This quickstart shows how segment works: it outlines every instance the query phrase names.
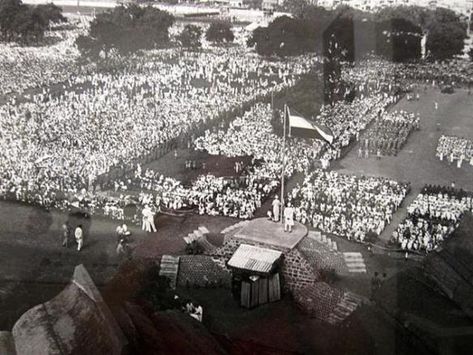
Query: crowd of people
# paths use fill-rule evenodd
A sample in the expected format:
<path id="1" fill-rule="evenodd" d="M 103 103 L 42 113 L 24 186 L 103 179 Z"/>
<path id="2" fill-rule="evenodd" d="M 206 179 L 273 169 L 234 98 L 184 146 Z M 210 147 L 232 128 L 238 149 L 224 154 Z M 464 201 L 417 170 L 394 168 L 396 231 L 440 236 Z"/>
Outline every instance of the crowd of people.
<path id="1" fill-rule="evenodd" d="M 389 62 L 375 57 L 371 57 L 357 62 L 352 66 L 344 66 L 342 69 L 342 77 L 345 82 L 352 83 L 357 93 L 362 96 L 370 95 L 370 93 L 381 91 L 399 91 L 411 92 L 410 96 L 417 99 L 420 95 L 419 91 L 430 86 L 442 88 L 446 86 L 471 88 L 473 84 L 473 64 L 466 61 L 458 60 L 453 60 L 441 62 L 409 63 L 399 63 Z"/>
<path id="2" fill-rule="evenodd" d="M 2 84 L 0 88 L 0 96 L 9 95 L 17 96 L 26 95 L 30 96 L 32 92 L 39 91 L 48 86 L 54 86 L 60 83 L 67 81 L 71 74 L 76 74 L 79 70 L 76 60 L 79 56 L 79 51 L 74 45 L 75 39 L 80 35 L 86 32 L 87 23 L 83 21 L 77 16 L 71 15 L 66 15 L 70 24 L 67 28 L 55 28 L 63 25 L 56 25 L 52 26 L 51 30 L 46 32 L 45 37 L 47 43 L 41 46 L 29 47 L 23 47 L 13 43 L 0 43 L 0 76 L 2 79 Z"/>
<path id="3" fill-rule="evenodd" d="M 295 218 L 299 223 L 308 224 L 323 232 L 345 237 L 349 239 L 364 242 L 372 235 L 377 237 L 391 221 L 393 213 L 397 210 L 409 190 L 409 184 L 401 183 L 383 178 L 339 174 L 334 171 L 327 171 L 317 170 L 305 177 L 303 184 L 294 188 L 289 198 L 295 206 Z"/>
<path id="4" fill-rule="evenodd" d="M 72 31 L 60 31 L 55 34 L 61 37 L 56 44 L 39 49 L 0 45 L 0 73 L 4 79 L 0 94 L 0 197 L 61 209 L 79 208 L 93 214 L 97 212 L 122 220 L 129 219 L 141 224 L 145 231 L 155 231 L 154 214 L 164 208 L 171 210 L 194 209 L 201 215 L 221 215 L 250 220 L 280 183 L 282 169 L 286 179 L 298 173 L 305 175 L 304 183 L 289 193 L 295 220 L 329 233 L 364 242 L 371 235 L 380 235 L 409 190 L 409 185 L 382 178 L 350 176 L 329 171 L 330 161 L 340 158 L 345 147 L 355 140 L 360 141 L 360 156 L 397 154 L 413 130 L 419 129 L 419 115 L 402 111 L 388 112 L 388 108 L 399 100 L 403 92 L 415 90 L 419 81 L 424 85 L 471 85 L 472 66 L 435 63 L 429 68 L 422 65 L 396 64 L 372 58 L 352 66 L 343 64 L 341 79 L 355 89 L 355 98 L 323 106 L 314 121 L 331 129 L 335 138 L 331 146 L 319 140 L 287 139 L 285 143 L 272 126 L 273 115 L 283 116 L 268 104 L 259 103 L 270 94 L 290 87 L 321 60 L 316 56 L 303 56 L 269 61 L 238 47 L 206 47 L 200 51 L 184 51 L 177 48 L 154 50 L 123 58 L 113 58 L 106 69 L 76 64 L 78 53 L 72 42 L 85 27 L 80 25 Z M 428 188 L 410 206 L 408 219 L 400 225 L 393 238 L 404 250 L 432 250 L 453 231 L 463 212 L 471 208 L 471 197 Z M 250 165 L 236 164 L 234 177 L 202 175 L 186 186 L 176 179 L 149 169 L 143 170 L 139 162 L 158 148 L 183 136 L 192 137 L 191 148 L 215 155 L 252 158 Z M 465 159 L 473 165 L 473 144 L 464 138 L 442 136 L 436 152 L 440 159 L 456 160 L 459 167 Z M 114 169 L 132 172 L 103 184 L 101 178 Z M 227 126 L 220 125 L 221 116 L 240 111 Z M 193 136 L 203 124 L 210 128 L 198 137 Z M 196 169 L 196 161 L 186 161 L 186 168 Z"/>
<path id="5" fill-rule="evenodd" d="M 223 113 L 240 106 L 244 103 L 290 86 L 313 65 L 316 57 L 301 57 L 287 61 L 266 61 L 256 56 L 242 55 L 234 48 L 217 48 L 202 52 L 187 52 L 176 49 L 151 51 L 144 55 L 122 60 L 119 66 L 106 72 L 99 71 L 71 76 L 63 83 L 64 89 L 59 93 L 48 87 L 30 95 L 26 100 L 18 100 L 14 96 L 5 104 L 0 106 L 0 127 L 2 131 L 0 159 L 2 167 L 0 189 L 0 195 L 45 206 L 64 207 L 65 195 L 78 195 L 83 188 L 95 187 L 97 179 L 114 168 L 130 168 L 136 160 L 165 143 L 185 133 L 190 133 L 195 124 L 211 121 Z"/>
<path id="6" fill-rule="evenodd" d="M 425 187 L 408 208 L 408 214 L 405 220 L 400 223 L 397 229 L 392 236 L 392 242 L 404 250 L 409 251 L 423 251 L 428 252 L 435 249 L 447 238 L 452 234 L 458 226 L 465 212 L 471 212 L 473 208 L 473 196 L 469 193 L 449 187 L 435 186 L 429 186 Z"/>
<path id="7" fill-rule="evenodd" d="M 358 153 L 359 157 L 367 157 L 371 154 L 375 154 L 377 157 L 389 155 L 396 155 L 400 150 L 407 140 L 411 132 L 420 128 L 420 117 L 418 115 L 404 111 L 393 111 L 391 112 L 380 112 L 373 124 L 364 132 Z"/>
<path id="8" fill-rule="evenodd" d="M 473 166 L 473 141 L 465 138 L 453 136 L 448 136 L 442 135 L 439 140 L 438 145 L 436 151 L 436 155 L 442 162 L 445 158 L 449 163 L 453 163 L 456 159 L 457 168 L 462 168 L 463 161 L 467 161 L 471 165 Z"/>

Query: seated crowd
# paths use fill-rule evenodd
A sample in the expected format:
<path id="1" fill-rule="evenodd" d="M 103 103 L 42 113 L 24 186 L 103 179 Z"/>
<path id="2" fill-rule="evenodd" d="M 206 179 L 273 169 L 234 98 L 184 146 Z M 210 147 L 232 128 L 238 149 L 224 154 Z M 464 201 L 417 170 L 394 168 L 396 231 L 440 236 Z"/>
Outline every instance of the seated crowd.
<path id="1" fill-rule="evenodd" d="M 401 204 L 409 189 L 409 185 L 383 178 L 348 175 L 340 174 L 333 171 L 328 172 L 317 170 L 306 177 L 302 185 L 294 188 L 289 198 L 294 203 L 296 220 L 304 224 L 309 224 L 325 233 L 329 233 L 362 242 L 366 240 L 369 233 L 379 236 L 391 219 L 393 214 Z"/>
<path id="2" fill-rule="evenodd" d="M 401 223 L 393 234 L 392 238 L 392 242 L 404 250 L 413 251 L 424 251 L 428 252 L 437 248 L 458 226 L 465 212 L 471 212 L 473 207 L 473 195 L 464 191 L 446 187 L 427 185 L 411 204 L 408 208 L 408 214 L 406 219 Z"/>

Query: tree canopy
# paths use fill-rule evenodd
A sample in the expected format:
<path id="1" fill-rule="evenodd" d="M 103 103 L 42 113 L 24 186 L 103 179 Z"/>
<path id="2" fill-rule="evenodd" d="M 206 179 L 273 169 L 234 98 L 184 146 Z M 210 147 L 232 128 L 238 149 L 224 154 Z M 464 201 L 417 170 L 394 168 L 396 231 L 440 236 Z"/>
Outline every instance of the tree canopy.
<path id="1" fill-rule="evenodd" d="M 0 40 L 10 42 L 14 41 L 25 44 L 36 43 L 42 40 L 45 32 L 51 23 L 67 21 L 62 15 L 62 9 L 57 6 L 52 4 L 33 6 L 25 5 L 19 0 L 0 0 Z"/>
<path id="2" fill-rule="evenodd" d="M 96 17 L 91 23 L 88 36 L 79 36 L 76 41 L 76 44 L 83 55 L 87 56 L 94 55 L 103 51 L 107 55 L 111 50 L 115 50 L 121 54 L 127 54 L 142 49 L 149 49 L 167 46 L 169 42 L 169 28 L 173 25 L 175 18 L 167 12 L 151 7 L 141 7 L 135 4 L 131 4 L 126 6 L 119 6 L 110 11 L 99 14 Z"/>
<path id="3" fill-rule="evenodd" d="M 201 47 L 201 39 L 203 32 L 202 28 L 196 25 L 188 24 L 184 28 L 181 32 L 177 37 L 177 39 L 183 47 L 195 49 Z"/>
<path id="4" fill-rule="evenodd" d="M 276 18 L 267 28 L 257 28 L 249 38 L 247 44 L 250 46 L 256 45 L 256 50 L 259 54 L 268 56 L 273 55 L 285 56 L 292 55 L 297 55 L 305 53 L 315 49 L 310 36 L 308 27 L 299 20 L 284 16 Z"/>
<path id="5" fill-rule="evenodd" d="M 275 55 L 284 56 L 316 51 L 322 52 L 326 56 L 337 50 L 341 60 L 352 61 L 369 53 L 374 53 L 395 61 L 407 61 L 421 59 L 421 39 L 424 32 L 428 33 L 426 45 L 432 59 L 445 59 L 461 54 L 466 33 L 466 28 L 459 16 L 452 11 L 440 8 L 434 11 L 423 7 L 411 6 L 387 7 L 374 14 L 360 11 L 346 6 L 340 6 L 333 10 L 327 10 L 321 7 L 308 5 L 302 1 L 294 1 L 290 7 L 294 14 L 292 18 L 284 17 L 275 19 L 267 28 L 257 28 L 248 41 L 248 46 L 254 46 L 258 54 L 265 55 Z M 291 45 L 287 46 L 290 41 Z"/>
<path id="6" fill-rule="evenodd" d="M 221 21 L 216 22 L 212 22 L 206 32 L 206 39 L 211 42 L 220 43 L 225 43 L 233 42 L 234 36 L 230 23 Z"/>

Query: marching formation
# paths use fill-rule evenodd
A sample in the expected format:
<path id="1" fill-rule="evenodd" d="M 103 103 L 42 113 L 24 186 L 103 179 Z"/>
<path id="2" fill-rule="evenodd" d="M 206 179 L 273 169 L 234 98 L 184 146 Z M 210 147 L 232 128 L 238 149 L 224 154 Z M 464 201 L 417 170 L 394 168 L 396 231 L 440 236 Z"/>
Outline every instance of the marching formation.
<path id="1" fill-rule="evenodd" d="M 420 128 L 420 117 L 416 114 L 403 111 L 396 111 L 392 112 L 382 112 L 371 127 L 364 133 L 360 147 L 359 153 L 359 157 L 367 157 L 371 154 L 375 154 L 377 157 L 389 155 L 396 155 L 400 150 L 407 140 L 411 132 Z"/>

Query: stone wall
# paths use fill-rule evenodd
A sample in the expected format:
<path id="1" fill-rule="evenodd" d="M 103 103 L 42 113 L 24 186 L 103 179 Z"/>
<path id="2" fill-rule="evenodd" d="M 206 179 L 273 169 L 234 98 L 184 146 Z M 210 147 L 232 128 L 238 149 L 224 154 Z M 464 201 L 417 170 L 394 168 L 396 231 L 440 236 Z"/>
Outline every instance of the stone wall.
<path id="1" fill-rule="evenodd" d="M 284 254 L 284 260 L 282 268 L 282 274 L 284 282 L 284 288 L 292 292 L 296 290 L 301 289 L 314 284 L 318 280 L 319 276 L 318 272 L 316 271 L 301 253 L 296 248 Z"/>

